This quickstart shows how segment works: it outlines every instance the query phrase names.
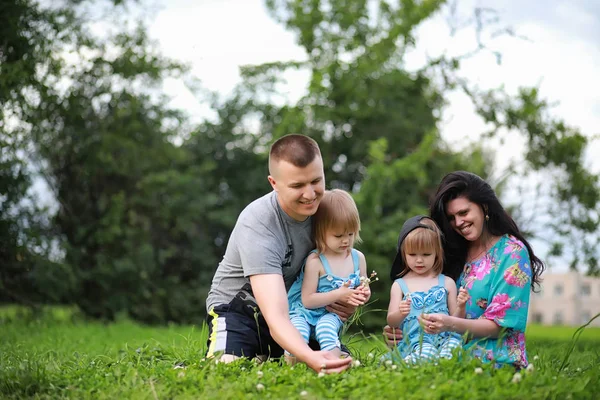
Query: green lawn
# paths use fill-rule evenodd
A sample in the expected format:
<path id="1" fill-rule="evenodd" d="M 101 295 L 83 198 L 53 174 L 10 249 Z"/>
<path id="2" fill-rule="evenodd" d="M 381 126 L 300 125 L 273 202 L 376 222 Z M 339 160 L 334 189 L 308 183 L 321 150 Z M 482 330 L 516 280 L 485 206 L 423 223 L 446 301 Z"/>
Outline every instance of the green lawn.
<path id="1" fill-rule="evenodd" d="M 377 337 L 366 338 L 356 335 L 348 339 L 351 350 L 361 364 L 341 375 L 320 377 L 302 365 L 290 367 L 274 362 L 262 364 L 244 360 L 229 365 L 217 364 L 203 359 L 206 331 L 201 328 L 188 326 L 146 327 L 125 320 L 106 325 L 74 318 L 69 309 L 54 309 L 43 317 L 33 318 L 15 308 L 4 308 L 0 313 L 0 398 L 147 399 L 212 398 L 218 399 L 261 398 L 324 398 L 381 399 L 412 398 L 416 399 L 529 398 L 539 399 L 596 398 L 600 390 L 600 329 L 587 328 L 575 346 L 570 346 L 574 328 L 531 326 L 528 332 L 528 353 L 534 371 L 521 371 L 519 380 L 511 368 L 493 369 L 476 361 L 443 360 L 437 365 L 408 368 L 403 366 L 381 365 L 376 361 L 385 347 Z M 573 349 L 564 368 L 559 369 L 571 347 Z"/>

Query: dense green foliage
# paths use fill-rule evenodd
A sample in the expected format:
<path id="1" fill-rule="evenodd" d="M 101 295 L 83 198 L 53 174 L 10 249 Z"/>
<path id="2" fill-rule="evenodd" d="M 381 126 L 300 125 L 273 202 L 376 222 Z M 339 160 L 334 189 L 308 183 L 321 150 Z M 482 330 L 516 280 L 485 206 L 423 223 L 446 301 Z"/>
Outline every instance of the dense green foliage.
<path id="1" fill-rule="evenodd" d="M 565 368 L 559 369 L 568 353 L 574 328 L 544 328 L 532 326 L 528 332 L 528 352 L 534 371 L 521 371 L 519 382 L 512 368 L 493 369 L 474 360 L 459 362 L 451 360 L 416 368 L 380 364 L 377 357 L 385 351 L 384 343 L 378 338 L 351 339 L 349 346 L 354 356 L 361 364 L 340 375 L 320 377 L 303 365 L 291 367 L 274 362 L 259 364 L 246 360 L 226 365 L 204 359 L 206 330 L 193 326 L 144 327 L 126 320 L 108 324 L 85 322 L 68 312 L 51 311 L 42 318 L 31 319 L 13 309 L 12 314 L 2 311 L 2 340 L 0 344 L 0 397 L 10 399 L 34 398 L 43 399 L 65 398 L 82 399 L 125 398 L 129 399 L 198 398 L 208 399 L 271 398 L 322 398 L 379 399 L 383 398 L 438 399 L 444 398 L 463 399 L 520 399 L 524 397 L 534 399 L 594 399 L 600 389 L 599 328 L 587 328 L 569 356 Z"/>
<path id="2" fill-rule="evenodd" d="M 239 211 L 247 204 L 270 189 L 266 179 L 268 144 L 285 134 L 300 133 L 315 137 L 322 147 L 328 186 L 349 189 L 356 198 L 363 224 L 363 250 L 370 268 L 384 278 L 394 254 L 399 227 L 408 216 L 426 212 L 429 199 L 441 177 L 451 170 L 466 169 L 487 177 L 493 169 L 493 151 L 480 145 L 454 150 L 445 144 L 436 128 L 450 90 L 461 88 L 473 98 L 479 112 L 494 128 L 490 135 L 501 135 L 504 128 L 516 129 L 529 140 L 525 169 L 552 174 L 549 213 L 560 207 L 569 211 L 550 221 L 558 243 L 566 237 L 577 237 L 573 258 L 575 267 L 586 261 L 590 272 L 597 273 L 598 177 L 585 169 L 583 157 L 588 141 L 584 135 L 549 115 L 549 104 L 538 98 L 536 89 L 524 89 L 516 99 L 497 91 L 480 93 L 459 75 L 460 58 L 439 58 L 415 72 L 404 68 L 405 53 L 415 46 L 415 29 L 446 6 L 444 1 L 270 0 L 265 3 L 275 19 L 294 32 L 307 55 L 307 60 L 242 67 L 243 81 L 229 98 L 208 97 L 216 118 L 193 125 L 181 111 L 171 109 L 161 90 L 166 77 L 191 81 L 186 66 L 164 57 L 147 37 L 144 25 L 127 24 L 127 2 L 75 1 L 48 9 L 31 0 L 8 0 L 0 5 L 0 246 L 0 301 L 35 305 L 47 302 L 75 303 L 89 317 L 112 320 L 123 314 L 147 323 L 200 322 L 204 316 L 204 297 Z M 271 99 L 285 70 L 291 68 L 308 69 L 310 78 L 306 93 L 297 103 L 283 105 Z M 108 6 L 119 17 L 101 37 L 92 34 L 90 16 L 81 9 L 84 5 Z M 44 180 L 57 207 L 44 210 L 30 190 L 33 181 Z M 385 279 L 374 286 L 374 309 L 387 307 L 389 284 Z M 380 329 L 384 316 L 375 311 L 362 318 L 369 329 Z M 540 225 L 530 233 L 544 232 Z M 563 251 L 555 244 L 553 254 Z"/>

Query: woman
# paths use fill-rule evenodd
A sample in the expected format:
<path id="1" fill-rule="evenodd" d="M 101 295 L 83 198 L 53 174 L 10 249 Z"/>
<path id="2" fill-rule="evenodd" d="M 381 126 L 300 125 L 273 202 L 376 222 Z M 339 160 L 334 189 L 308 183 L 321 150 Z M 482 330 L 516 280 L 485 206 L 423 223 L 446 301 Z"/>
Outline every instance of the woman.
<path id="1" fill-rule="evenodd" d="M 421 321 L 426 333 L 436 334 L 445 330 L 462 334 L 468 332 L 470 340 L 464 347 L 483 360 L 501 364 L 511 364 L 518 368 L 525 368 L 528 364 L 525 346 L 525 336 L 530 290 L 539 283 L 544 264 L 535 254 L 515 223 L 502 206 L 490 185 L 478 176 L 468 172 L 458 171 L 446 175 L 442 180 L 430 208 L 430 215 L 441 229 L 445 237 L 444 248 L 446 260 L 444 273 L 457 280 L 458 287 L 467 289 L 469 296 L 466 307 L 466 319 L 440 314 L 423 315 Z"/>

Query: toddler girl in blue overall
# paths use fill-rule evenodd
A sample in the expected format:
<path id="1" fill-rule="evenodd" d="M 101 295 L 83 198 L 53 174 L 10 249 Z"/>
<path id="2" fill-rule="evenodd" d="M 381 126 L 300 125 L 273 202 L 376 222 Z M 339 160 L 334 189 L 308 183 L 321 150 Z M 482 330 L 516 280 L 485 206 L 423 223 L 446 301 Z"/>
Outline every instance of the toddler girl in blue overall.
<path id="1" fill-rule="evenodd" d="M 391 289 L 387 318 L 388 324 L 393 327 L 401 327 L 404 339 L 397 345 L 397 351 L 405 362 L 412 364 L 423 361 L 434 360 L 440 357 L 451 358 L 453 349 L 460 347 L 462 343 L 461 336 L 452 332 L 443 332 L 439 334 L 426 334 L 416 319 L 423 313 L 438 313 L 465 318 L 465 305 L 469 295 L 463 288 L 460 293 L 457 297 L 457 287 L 452 278 L 442 275 L 443 255 L 441 233 L 434 221 L 424 216 L 416 216 L 406 221 L 402 228 L 398 243 L 398 251 L 391 269 L 390 276 L 394 282 Z"/>

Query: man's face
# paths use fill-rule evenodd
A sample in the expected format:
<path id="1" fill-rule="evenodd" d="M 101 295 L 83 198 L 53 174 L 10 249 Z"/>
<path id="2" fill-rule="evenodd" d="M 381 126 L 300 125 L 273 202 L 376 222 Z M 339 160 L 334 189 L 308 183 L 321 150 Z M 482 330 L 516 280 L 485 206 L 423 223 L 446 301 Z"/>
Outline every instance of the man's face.
<path id="1" fill-rule="evenodd" d="M 316 212 L 325 190 L 325 181 L 322 158 L 318 155 L 312 162 L 305 167 L 297 167 L 286 161 L 280 161 L 273 164 L 272 173 L 268 178 L 273 188 L 277 192 L 279 204 L 282 208 L 289 216 L 298 221 L 303 221 Z"/>

